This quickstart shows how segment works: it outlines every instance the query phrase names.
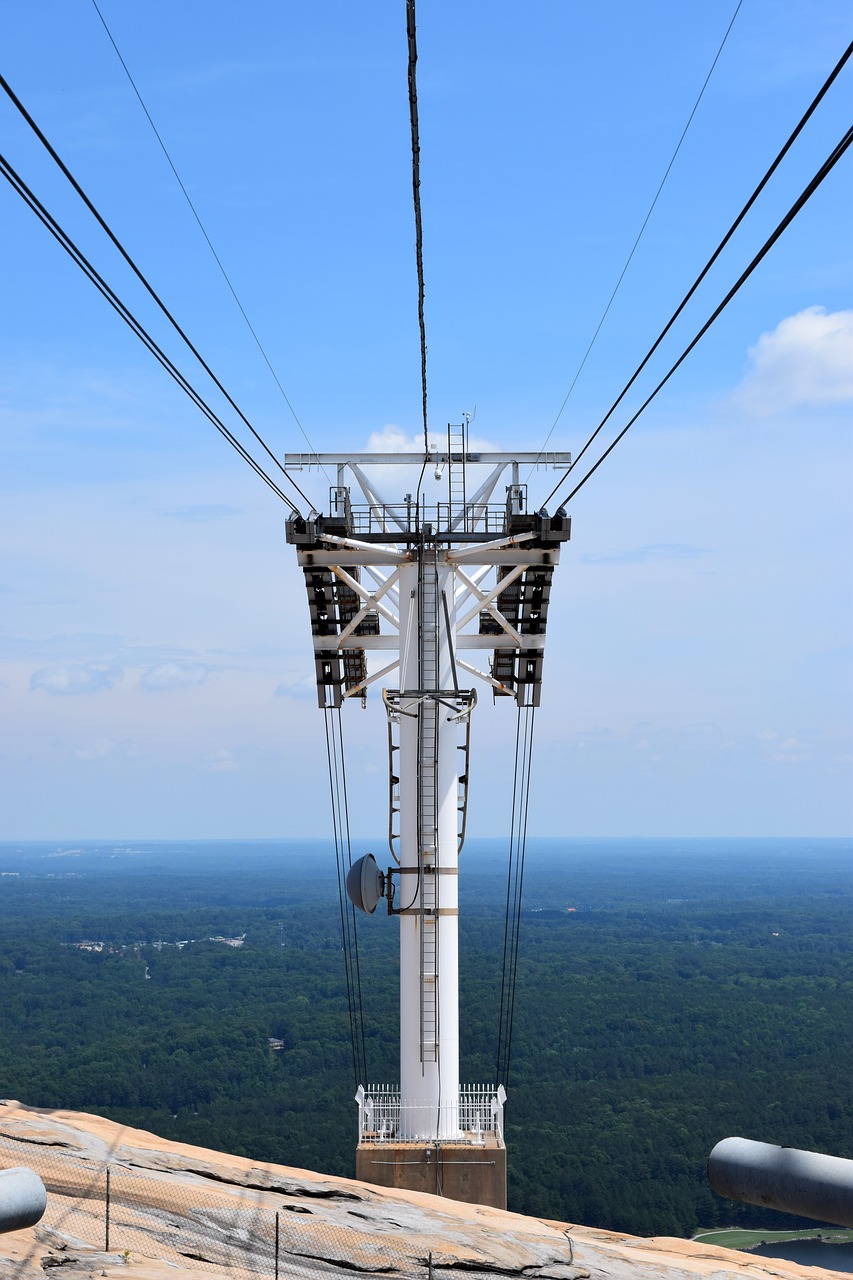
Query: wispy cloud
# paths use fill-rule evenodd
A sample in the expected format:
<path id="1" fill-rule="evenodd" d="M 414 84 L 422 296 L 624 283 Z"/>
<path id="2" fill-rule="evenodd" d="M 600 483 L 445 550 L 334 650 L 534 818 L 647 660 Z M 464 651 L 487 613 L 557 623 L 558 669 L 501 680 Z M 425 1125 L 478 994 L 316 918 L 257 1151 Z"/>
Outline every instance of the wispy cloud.
<path id="1" fill-rule="evenodd" d="M 284 697 L 301 699 L 316 696 L 316 686 L 306 675 L 287 681 L 283 681 L 278 684 L 273 691 L 275 697 L 286 698 Z"/>
<path id="2" fill-rule="evenodd" d="M 423 433 L 408 436 L 403 428 L 396 424 L 385 424 L 381 430 L 372 432 L 368 439 L 366 451 L 371 452 L 402 453 L 417 453 L 423 451 Z M 494 450 L 494 444 L 484 438 L 477 437 L 469 434 L 468 445 L 470 451 L 481 452 Z M 443 432 L 437 437 L 430 435 L 430 444 L 432 448 L 446 449 L 447 441 L 446 436 Z"/>
<path id="3" fill-rule="evenodd" d="M 805 762 L 811 760 L 814 754 L 812 744 L 793 734 L 785 735 L 769 729 L 763 729 L 756 734 L 757 739 L 762 743 L 770 758 L 774 763 L 793 764 Z"/>
<path id="4" fill-rule="evenodd" d="M 222 749 L 207 757 L 207 767 L 210 772 L 222 773 L 235 771 L 240 767 L 232 752 L 226 749 Z"/>
<path id="5" fill-rule="evenodd" d="M 207 667 L 198 663 L 187 664 L 174 662 L 165 662 L 149 668 L 140 675 L 139 685 L 148 692 L 169 691 L 186 687 L 200 685 L 206 682 L 209 671 Z"/>
<path id="6" fill-rule="evenodd" d="M 37 638 L 21 634 L 10 634 L 0 637 L 0 659 L 40 659 L 53 662 L 56 667 L 70 663 L 90 665 L 119 665 L 127 660 L 125 656 L 129 647 L 120 635 L 109 633 L 81 633 L 46 635 Z"/>
<path id="7" fill-rule="evenodd" d="M 94 663 L 82 665 L 47 667 L 34 671 L 30 678 L 29 686 L 32 691 L 42 691 L 54 695 L 82 695 L 94 693 L 111 688 L 122 676 L 122 668 L 112 665 Z"/>
<path id="8" fill-rule="evenodd" d="M 136 743 L 131 741 L 122 742 L 109 737 L 100 737 L 90 743 L 76 747 L 72 753 L 74 759 L 86 762 L 100 760 L 116 755 L 127 759 L 135 759 L 139 754 L 139 749 Z"/>
<path id="9" fill-rule="evenodd" d="M 372 432 L 368 438 L 367 447 L 367 452 L 384 452 L 401 453 L 423 451 L 423 436 L 408 436 L 403 428 L 395 424 L 386 424 L 381 430 Z"/>
<path id="10" fill-rule="evenodd" d="M 667 543 L 646 545 L 611 553 L 587 553 L 580 558 L 583 564 L 603 565 L 633 565 L 653 562 L 697 559 L 710 554 L 708 549 L 685 544 Z"/>
<path id="11" fill-rule="evenodd" d="M 764 333 L 748 352 L 751 366 L 735 394 L 736 402 L 755 416 L 764 417 L 802 407 L 829 406 L 853 401 L 853 309 L 827 313 L 823 307 L 813 306 L 782 320 L 773 331 Z"/>
<path id="12" fill-rule="evenodd" d="M 223 504 L 195 504 L 169 510 L 164 513 L 167 517 L 186 523 L 207 523 L 231 517 L 240 514 L 239 508 Z"/>

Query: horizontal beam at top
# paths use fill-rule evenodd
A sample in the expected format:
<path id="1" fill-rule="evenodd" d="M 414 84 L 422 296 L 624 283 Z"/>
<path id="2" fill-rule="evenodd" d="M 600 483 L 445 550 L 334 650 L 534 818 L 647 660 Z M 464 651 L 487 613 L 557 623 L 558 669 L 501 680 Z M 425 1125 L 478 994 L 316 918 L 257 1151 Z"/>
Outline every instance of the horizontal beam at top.
<path id="1" fill-rule="evenodd" d="M 350 463 L 369 466 L 400 465 L 423 466 L 425 459 L 424 452 L 371 452 L 342 454 L 330 453 L 286 453 L 284 460 L 285 468 L 300 469 L 313 467 L 346 465 Z M 571 454 L 567 452 L 501 452 L 483 451 L 449 452 L 445 450 L 432 450 L 426 454 L 426 465 L 465 460 L 469 464 L 492 465 L 518 463 L 522 465 L 537 465 L 556 468 L 570 466 Z"/>
<path id="2" fill-rule="evenodd" d="M 358 551 L 343 548 L 333 551 L 317 550 L 297 551 L 298 564 L 304 568 L 314 566 L 321 567 L 337 565 L 343 567 L 366 565 L 386 566 L 399 564 L 399 558 L 377 548 L 376 552 L 368 551 Z M 470 559 L 466 561 L 466 568 L 472 564 L 493 565 L 512 565 L 519 564 L 556 566 L 560 560 L 560 550 L 558 545 L 548 550 L 542 549 L 508 548 L 494 549 L 483 552 L 481 561 Z M 452 565 L 452 557 L 447 561 Z"/>

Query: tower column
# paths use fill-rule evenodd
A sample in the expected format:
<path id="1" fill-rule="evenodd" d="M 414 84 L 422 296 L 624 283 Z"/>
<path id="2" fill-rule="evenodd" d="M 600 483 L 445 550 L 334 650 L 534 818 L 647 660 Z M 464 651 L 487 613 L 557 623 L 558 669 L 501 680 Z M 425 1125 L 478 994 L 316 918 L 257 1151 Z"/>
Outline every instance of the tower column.
<path id="1" fill-rule="evenodd" d="M 400 914 L 401 1137 L 435 1139 L 457 1137 L 459 1126 L 457 728 L 449 709 L 436 695 L 453 690 L 451 644 L 447 621 L 454 625 L 453 575 L 443 558 L 427 546 L 419 562 L 405 567 L 400 576 L 401 695 L 400 758 L 401 875 L 398 902 Z"/>

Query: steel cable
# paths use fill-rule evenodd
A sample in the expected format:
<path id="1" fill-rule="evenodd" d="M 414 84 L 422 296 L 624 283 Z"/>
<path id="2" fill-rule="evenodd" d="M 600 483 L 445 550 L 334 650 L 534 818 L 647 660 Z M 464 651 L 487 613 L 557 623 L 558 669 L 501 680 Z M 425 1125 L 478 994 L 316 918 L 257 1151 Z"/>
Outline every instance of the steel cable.
<path id="1" fill-rule="evenodd" d="M 355 908 L 351 903 L 349 907 L 352 927 L 355 986 L 357 1017 L 357 1032 L 360 1049 L 363 1080 L 367 1081 L 366 1042 L 365 1035 L 358 935 L 358 920 Z M 336 710 L 336 720 L 341 782 L 340 791 L 342 806 L 342 819 L 348 870 L 352 865 L 352 854 L 348 798 L 348 789 L 341 709 L 339 706 Z"/>
<path id="2" fill-rule="evenodd" d="M 420 153 L 416 72 L 417 56 L 415 0 L 406 0 L 408 49 L 408 84 L 411 132 L 412 167 L 412 181 L 416 239 L 416 259 L 418 283 L 418 314 L 420 341 L 422 397 L 422 409 L 425 457 L 429 451 L 427 404 L 427 353 L 424 311 L 424 294 L 423 243 L 420 189 Z"/>
<path id="3" fill-rule="evenodd" d="M 825 81 L 743 207 L 660 333 L 605 415 L 568 468 L 544 501 L 546 505 L 561 488 L 571 472 L 599 434 L 684 310 L 750 211 L 824 97 L 853 53 L 853 42 L 851 42 Z"/>
<path id="4" fill-rule="evenodd" d="M 644 402 L 595 463 L 565 498 L 561 500 L 561 505 L 569 502 L 597 470 L 681 365 L 804 206 L 845 153 L 853 141 L 853 127 L 851 127 L 838 143 L 820 169 L 771 234 L 718 306 Z M 566 471 L 563 480 L 569 475 Z"/>
<path id="5" fill-rule="evenodd" d="M 351 863 L 351 852 L 341 717 L 340 708 L 326 707 L 324 711 L 328 775 L 341 926 L 341 938 L 344 963 L 353 1070 L 355 1085 L 367 1083 L 366 1055 L 355 908 L 349 903 L 346 891 L 346 875 Z M 337 725 L 329 724 L 336 714 Z"/>
<path id="6" fill-rule="evenodd" d="M 507 1086 L 509 1077 L 517 981 L 521 914 L 530 794 L 535 708 L 519 706 L 517 710 L 516 738 L 513 774 L 511 827 L 507 872 L 507 884 L 497 1057 L 496 1062 L 496 1084 Z"/>
<path id="7" fill-rule="evenodd" d="M 739 0 L 694 104 L 627 258 L 573 378 L 570 386 L 539 452 L 540 459 L 553 433 L 556 428 L 584 368 L 619 290 L 669 176 L 719 60 L 744 0 Z"/>
<path id="8" fill-rule="evenodd" d="M 317 453 L 278 376 L 248 316 L 229 276 L 216 250 L 159 131 L 156 126 L 146 104 L 96 0 L 92 0 L 93 6 L 147 120 L 181 190 L 188 206 L 230 291 L 247 327 L 295 422 L 313 455 L 317 458 Z M 332 483 L 327 471 L 322 467 L 327 479 Z"/>
<path id="9" fill-rule="evenodd" d="M 163 314 L 232 408 L 275 465 L 302 498 L 311 510 L 314 504 L 295 482 L 234 400 L 175 318 L 82 188 L 4 77 L 0 73 L 0 85 L 94 218 Z"/>
<path id="10" fill-rule="evenodd" d="M 4 156 L 0 155 L 0 172 L 122 319 L 192 401 L 256 473 L 280 499 L 295 509 L 293 501 L 263 469 L 178 369 L 136 318 L 103 279 L 78 247 L 58 224 Z"/>

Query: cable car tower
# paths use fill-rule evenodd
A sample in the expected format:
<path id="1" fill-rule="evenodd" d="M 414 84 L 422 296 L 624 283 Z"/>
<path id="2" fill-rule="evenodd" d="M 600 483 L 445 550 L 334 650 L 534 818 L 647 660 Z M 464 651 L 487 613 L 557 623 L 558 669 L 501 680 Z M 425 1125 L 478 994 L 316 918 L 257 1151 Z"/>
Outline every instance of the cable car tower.
<path id="1" fill-rule="evenodd" d="M 320 708 L 339 708 L 348 700 L 364 700 L 369 686 L 381 681 L 388 726 L 391 866 L 383 873 L 371 853 L 351 865 L 346 889 L 355 906 L 372 913 L 383 897 L 400 928 L 400 1088 L 359 1083 L 357 1177 L 373 1183 L 441 1193 L 472 1202 L 506 1206 L 506 1157 L 502 1129 L 504 1086 L 459 1086 L 458 936 L 458 861 L 466 827 L 471 719 L 480 685 L 530 708 L 539 704 L 551 579 L 571 526 L 565 511 L 529 513 L 520 465 L 568 467 L 569 454 L 468 452 L 467 423 L 448 430 L 447 447 L 419 453 L 287 454 L 286 469 L 335 468 L 329 514 L 289 519 L 285 536 L 295 547 L 307 590 Z M 393 467 L 395 482 L 404 466 L 414 480 L 402 501 L 387 501 L 374 476 Z M 477 649 L 491 654 L 488 671 L 473 663 Z M 427 474 L 432 494 L 441 479 L 442 500 L 425 496 Z M 381 650 L 379 670 L 368 670 L 368 658 Z M 483 477 L 475 491 L 468 493 L 473 469 Z M 504 501 L 492 502 L 502 480 Z"/>

